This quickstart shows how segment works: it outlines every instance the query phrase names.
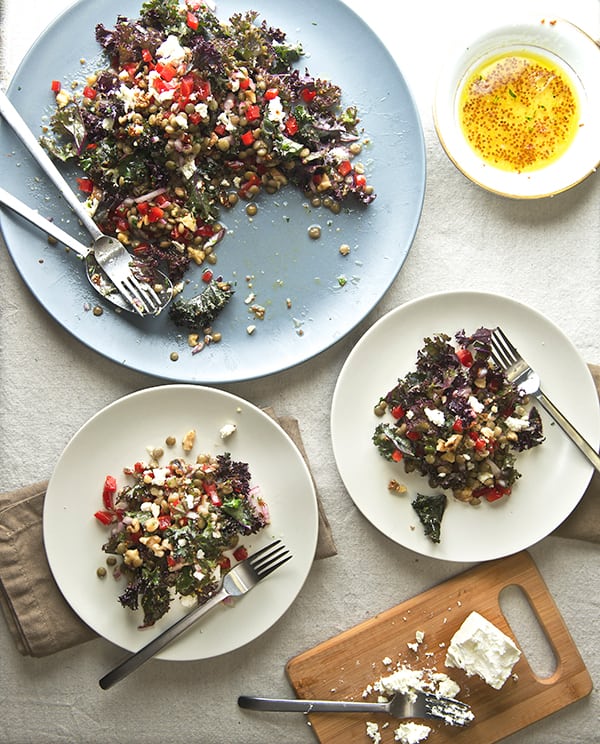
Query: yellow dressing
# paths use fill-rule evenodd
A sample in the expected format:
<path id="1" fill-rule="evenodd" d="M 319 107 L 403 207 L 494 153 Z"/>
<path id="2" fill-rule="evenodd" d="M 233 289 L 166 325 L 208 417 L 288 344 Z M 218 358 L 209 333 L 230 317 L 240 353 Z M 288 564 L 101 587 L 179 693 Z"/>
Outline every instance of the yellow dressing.
<path id="1" fill-rule="evenodd" d="M 580 117 L 578 95 L 567 74 L 548 59 L 528 51 L 508 52 L 486 60 L 476 69 L 462 89 L 459 102 L 460 125 L 467 140 L 478 155 L 488 164 L 505 171 L 522 172 L 537 170 L 554 162 L 567 150 L 576 135 Z"/>

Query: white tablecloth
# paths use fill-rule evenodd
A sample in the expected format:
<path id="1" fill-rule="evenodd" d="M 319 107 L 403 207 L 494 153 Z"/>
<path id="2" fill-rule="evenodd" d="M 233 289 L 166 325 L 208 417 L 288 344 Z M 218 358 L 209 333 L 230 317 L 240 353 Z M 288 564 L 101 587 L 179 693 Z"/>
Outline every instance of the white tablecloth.
<path id="1" fill-rule="evenodd" d="M 98 687 L 98 678 L 123 656 L 121 650 L 101 639 L 44 659 L 21 658 L 0 619 L 0 742 L 187 742 L 193 740 L 215 743 L 314 742 L 314 735 L 301 715 L 249 714 L 237 708 L 238 693 L 289 696 L 292 692 L 284 673 L 285 662 L 300 652 L 462 570 L 463 566 L 423 558 L 391 543 L 364 520 L 345 491 L 334 464 L 329 435 L 329 407 L 337 375 L 352 345 L 377 318 L 397 305 L 432 291 L 486 289 L 524 301 L 560 326 L 588 362 L 600 363 L 600 179 L 595 174 L 573 190 L 551 199 L 522 202 L 492 196 L 466 180 L 445 157 L 434 132 L 431 107 L 438 62 L 458 32 L 474 27 L 490 5 L 476 0 L 401 2 L 346 0 L 386 43 L 411 87 L 421 115 L 426 139 L 428 174 L 424 208 L 416 239 L 401 273 L 380 304 L 354 333 L 308 364 L 266 379 L 226 386 L 229 390 L 257 404 L 299 417 L 308 454 L 339 550 L 339 556 L 316 562 L 296 602 L 271 632 L 240 652 L 208 661 L 179 664 L 153 660 L 128 682 L 106 693 Z M 5 490 L 49 476 L 66 442 L 93 413 L 118 397 L 158 381 L 116 365 L 93 353 L 55 324 L 28 293 L 3 247 L 0 253 L 1 444 L 0 481 Z M 548 537 L 530 550 L 553 595 L 597 686 L 600 681 L 597 640 L 599 549 L 594 544 Z M 50 21 L 69 4 L 68 0 L 48 0 L 36 4 L 4 0 L 2 80 L 6 85 L 25 51 Z M 532 744 L 598 742 L 598 692 L 509 739 Z M 594 38 L 600 38 L 600 5 L 597 0 L 504 1 L 504 14 L 527 7 L 542 17 L 562 16 L 578 24 Z"/>

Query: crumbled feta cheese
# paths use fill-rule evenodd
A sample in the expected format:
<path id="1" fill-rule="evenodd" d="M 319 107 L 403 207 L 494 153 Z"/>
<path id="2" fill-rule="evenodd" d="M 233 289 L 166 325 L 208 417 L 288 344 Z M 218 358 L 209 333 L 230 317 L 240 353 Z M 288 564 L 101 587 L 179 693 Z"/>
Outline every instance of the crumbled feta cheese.
<path id="1" fill-rule="evenodd" d="M 183 61 L 186 55 L 185 49 L 180 44 L 177 36 L 170 34 L 166 39 L 158 48 L 156 51 L 156 56 L 166 63 L 175 63 Z"/>
<path id="2" fill-rule="evenodd" d="M 505 420 L 508 427 L 511 431 L 518 432 L 522 431 L 528 428 L 530 424 L 529 419 L 525 418 L 507 417 Z"/>
<path id="3" fill-rule="evenodd" d="M 232 435 L 233 435 L 237 428 L 236 424 L 228 423 L 221 427 L 220 431 L 220 435 L 221 439 L 226 439 Z"/>
<path id="4" fill-rule="evenodd" d="M 495 689 L 500 689 L 511 674 L 513 668 L 522 654 L 513 641 L 492 623 L 476 612 L 471 612 L 453 637 L 447 651 L 445 663 L 447 667 L 461 668 L 469 676 L 478 675 L 488 684 Z"/>
<path id="5" fill-rule="evenodd" d="M 153 479 L 153 484 L 157 486 L 161 486 L 165 484 L 166 477 L 172 473 L 168 468 L 157 467 L 152 469 Z"/>
<path id="6" fill-rule="evenodd" d="M 431 731 L 431 727 L 421 724 L 417 724 L 413 722 L 406 722 L 397 727 L 394 732 L 394 739 L 402 744 L 418 744 L 428 738 Z"/>
<path id="7" fill-rule="evenodd" d="M 467 399 L 470 406 L 475 413 L 480 413 L 484 410 L 484 406 L 475 396 L 471 396 Z"/>
<path id="8" fill-rule="evenodd" d="M 431 409 L 425 406 L 424 411 L 426 416 L 430 422 L 437 426 L 443 426 L 445 421 L 443 412 L 438 409 Z"/>
<path id="9" fill-rule="evenodd" d="M 387 656 L 382 659 L 382 663 L 387 666 L 391 664 L 392 664 L 392 659 L 388 656 Z"/>
<path id="10" fill-rule="evenodd" d="M 267 116 L 270 121 L 277 122 L 281 122 L 285 115 L 281 100 L 279 96 L 276 96 L 270 100 L 268 105 Z"/>
<path id="11" fill-rule="evenodd" d="M 366 733 L 369 738 L 376 744 L 380 744 L 381 740 L 381 735 L 379 731 L 379 727 L 377 723 L 368 721 L 366 724 Z"/>

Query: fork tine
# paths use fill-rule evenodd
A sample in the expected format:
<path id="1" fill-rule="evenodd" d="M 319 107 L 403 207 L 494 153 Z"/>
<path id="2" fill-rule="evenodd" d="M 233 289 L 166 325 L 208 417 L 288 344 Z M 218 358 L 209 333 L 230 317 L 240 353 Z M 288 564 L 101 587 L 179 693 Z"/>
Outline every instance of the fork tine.
<path id="1" fill-rule="evenodd" d="M 123 279 L 121 285 L 124 290 L 128 293 L 127 295 L 137 311 L 141 314 L 144 312 L 149 313 L 154 313 L 155 309 L 149 301 L 145 293 L 145 288 L 132 274 Z"/>
<path id="2" fill-rule="evenodd" d="M 114 282 L 118 289 L 124 296 L 138 314 L 142 316 L 147 311 L 146 306 L 141 296 L 130 286 L 126 280 L 122 280 L 118 283 Z"/>
<path id="3" fill-rule="evenodd" d="M 284 545 L 278 540 L 258 551 L 248 558 L 248 562 L 260 579 L 264 578 L 289 560 L 292 556 Z"/>
<path id="4" fill-rule="evenodd" d="M 500 327 L 496 327 L 492 333 L 492 347 L 491 354 L 495 362 L 504 368 L 508 367 L 518 359 L 518 352 L 508 339 Z"/>

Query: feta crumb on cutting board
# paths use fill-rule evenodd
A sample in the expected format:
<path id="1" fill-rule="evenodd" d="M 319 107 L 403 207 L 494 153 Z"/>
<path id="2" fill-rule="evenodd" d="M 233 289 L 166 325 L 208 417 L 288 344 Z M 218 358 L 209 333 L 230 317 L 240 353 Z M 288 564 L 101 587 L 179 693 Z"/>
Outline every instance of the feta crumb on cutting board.
<path id="1" fill-rule="evenodd" d="M 489 685 L 495 689 L 501 689 L 521 655 L 520 651 L 513 641 L 492 623 L 477 612 L 471 612 L 454 635 L 448 648 L 445 663 L 446 667 L 460 668 L 469 676 L 478 675 Z"/>
<path id="2" fill-rule="evenodd" d="M 402 744 L 418 744 L 428 738 L 431 728 L 426 725 L 411 722 L 407 722 L 399 725 L 394 732 L 394 739 Z"/>

